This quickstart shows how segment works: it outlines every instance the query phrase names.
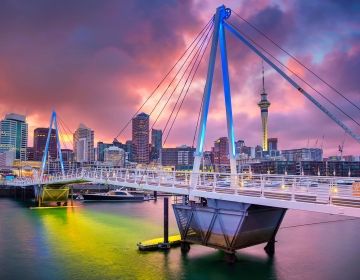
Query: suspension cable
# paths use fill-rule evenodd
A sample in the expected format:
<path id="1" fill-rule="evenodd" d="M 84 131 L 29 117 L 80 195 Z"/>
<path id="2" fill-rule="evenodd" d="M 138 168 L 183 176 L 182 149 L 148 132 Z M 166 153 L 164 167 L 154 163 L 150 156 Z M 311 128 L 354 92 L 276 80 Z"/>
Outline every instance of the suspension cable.
<path id="1" fill-rule="evenodd" d="M 152 123 L 151 129 L 154 127 L 162 113 L 166 107 L 168 103 L 178 87 L 187 71 L 191 65 L 195 57 L 195 54 L 191 59 L 185 70 L 182 74 L 174 89 L 173 90 L 162 108 L 153 124 Z M 193 49 L 188 58 L 189 58 L 192 53 L 195 49 Z M 211 31 L 211 27 L 207 32 L 209 33 Z M 154 108 L 153 110 L 150 114 L 154 111 Z M 201 39 L 204 41 L 204 38 Z M 156 103 L 156 105 L 155 108 L 157 105 Z"/>
<path id="2" fill-rule="evenodd" d="M 183 68 L 194 51 L 202 40 L 204 35 L 211 30 L 213 24 L 211 24 L 207 30 L 203 32 L 199 39 L 195 45 L 191 50 L 174 76 L 166 88 L 163 92 L 153 108 L 149 114 L 150 117 L 154 111 L 161 101 L 164 96 L 165 95 L 172 84 L 176 79 Z M 178 86 L 177 84 L 175 88 L 172 92 L 171 95 L 175 92 L 177 86 Z M 182 78 L 181 76 L 180 80 L 180 82 Z M 156 123 L 156 120 L 155 123 L 153 125 Z"/>
<path id="3" fill-rule="evenodd" d="M 205 45 L 205 50 L 207 46 L 209 41 L 205 44 L 210 33 L 209 31 L 206 36 L 200 47 L 197 51 L 195 55 L 195 60 L 184 83 L 179 95 L 168 119 L 167 120 L 166 124 L 163 130 L 163 133 L 165 133 L 167 127 L 170 121 L 179 101 L 183 94 L 185 88 L 188 83 L 189 79 L 191 76 L 196 64 L 197 64 L 198 60 L 199 59 Z"/>
<path id="4" fill-rule="evenodd" d="M 327 82 L 317 74 L 308 67 L 305 65 L 294 56 L 287 51 L 262 31 L 254 25 L 249 22 L 249 21 L 242 17 L 236 12 L 232 10 L 233 13 L 239 18 L 246 23 L 252 28 L 262 35 L 263 36 L 282 51 L 292 58 L 299 64 L 302 66 L 321 81 L 331 89 L 346 100 L 356 108 L 360 111 L 360 107 L 343 94 L 332 85 Z"/>
<path id="5" fill-rule="evenodd" d="M 59 139 L 60 143 L 64 149 L 68 149 L 68 145 L 67 147 L 65 139 L 62 139 L 61 134 L 62 131 L 60 130 L 63 129 L 63 128 L 59 122 L 59 124 L 58 131 L 60 127 L 59 135 Z M 66 133 L 64 135 L 66 138 Z"/>
<path id="6" fill-rule="evenodd" d="M 328 98 L 319 91 L 316 89 L 311 85 L 295 72 L 284 64 L 267 50 L 258 44 L 252 39 L 233 24 L 230 22 L 227 23 L 232 26 L 231 27 L 235 29 L 243 36 L 248 40 L 252 42 L 253 44 L 266 53 L 275 60 L 286 69 L 303 82 L 322 97 L 326 100 L 337 109 L 351 120 L 360 127 L 360 123 L 358 122 L 343 110 Z"/>
<path id="7" fill-rule="evenodd" d="M 201 55 L 200 59 L 190 80 L 190 83 L 189 83 L 184 96 L 179 106 L 175 116 L 170 127 L 168 131 L 165 139 L 163 144 L 165 145 L 168 138 L 171 132 L 178 115 L 180 110 L 181 110 L 182 106 L 187 95 L 191 86 L 195 76 L 201 63 L 205 53 L 210 41 L 211 41 L 212 35 L 209 40 L 208 40 L 204 49 Z M 175 110 L 175 107 L 174 108 Z"/>
<path id="8" fill-rule="evenodd" d="M 117 139 L 125 130 L 131 122 L 132 120 L 140 111 L 146 104 L 155 93 L 157 90 L 170 74 L 177 65 L 182 59 L 188 51 L 198 39 L 201 34 L 207 29 L 212 22 L 212 18 L 203 28 L 197 35 L 184 52 L 176 62 L 166 74 L 164 77 L 155 88 L 152 92 L 142 104 L 128 121 L 122 128 L 119 133 L 118 133 L 114 139 L 118 140 Z"/>
<path id="9" fill-rule="evenodd" d="M 60 141 L 61 139 L 63 146 L 67 149 L 68 149 L 68 145 L 67 147 L 66 143 L 72 143 L 66 138 L 68 138 L 67 133 L 62 123 L 62 121 L 61 123 L 59 119 L 58 125 L 59 123 L 59 128 L 61 129 L 59 133 Z M 63 139 L 60 137 L 61 133 L 61 132 L 65 133 L 63 135 L 64 139 Z"/>
<path id="10" fill-rule="evenodd" d="M 67 131 L 65 132 L 69 132 L 69 134 L 73 136 L 73 140 L 69 139 L 69 141 L 70 143 L 78 140 L 77 136 L 71 131 L 63 120 L 58 116 L 57 117 L 59 121 L 62 125 L 65 129 L 66 128 Z"/>

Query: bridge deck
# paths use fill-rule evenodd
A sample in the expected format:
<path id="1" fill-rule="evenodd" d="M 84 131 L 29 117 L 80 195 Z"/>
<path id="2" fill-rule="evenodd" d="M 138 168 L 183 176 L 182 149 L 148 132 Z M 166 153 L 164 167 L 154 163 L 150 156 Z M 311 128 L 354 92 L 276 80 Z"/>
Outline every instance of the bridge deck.
<path id="1" fill-rule="evenodd" d="M 28 178 L 19 178 L 6 184 L 16 186 L 27 186 L 41 184 L 70 183 L 83 180 L 99 184 L 105 184 L 122 187 L 128 187 L 153 191 L 158 191 L 182 195 L 189 195 L 189 197 L 200 197 L 247 203 L 294 209 L 313 211 L 326 213 L 360 217 L 360 178 L 347 177 L 345 178 L 335 177 L 276 175 L 264 175 L 244 173 L 235 175 L 220 173 L 205 173 L 193 174 L 189 172 L 154 170 L 125 169 L 97 170 L 87 170 L 83 169 L 76 172 L 69 173 L 64 176 L 60 175 L 45 178 L 41 181 Z M 190 187 L 191 180 L 195 180 L 194 187 Z"/>

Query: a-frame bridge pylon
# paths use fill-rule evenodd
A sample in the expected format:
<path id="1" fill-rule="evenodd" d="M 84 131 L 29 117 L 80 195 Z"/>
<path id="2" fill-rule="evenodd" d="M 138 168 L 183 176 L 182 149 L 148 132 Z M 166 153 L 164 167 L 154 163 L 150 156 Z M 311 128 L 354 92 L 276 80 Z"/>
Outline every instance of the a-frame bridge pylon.
<path id="1" fill-rule="evenodd" d="M 44 175 L 46 164 L 46 162 L 48 158 L 49 149 L 51 134 L 53 127 L 54 127 L 56 134 L 57 151 L 57 155 L 59 160 L 62 174 L 65 175 L 63 159 L 62 160 L 61 146 L 59 137 L 59 133 L 57 121 L 57 116 L 55 111 L 53 111 L 51 115 L 49 128 L 47 138 L 45 149 L 42 160 L 41 168 L 40 181 L 42 181 Z"/>

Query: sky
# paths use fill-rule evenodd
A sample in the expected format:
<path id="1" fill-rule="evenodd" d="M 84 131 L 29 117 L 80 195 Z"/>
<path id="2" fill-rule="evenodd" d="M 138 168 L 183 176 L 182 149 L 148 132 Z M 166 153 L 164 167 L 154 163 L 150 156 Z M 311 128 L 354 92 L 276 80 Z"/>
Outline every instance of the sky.
<path id="1" fill-rule="evenodd" d="M 359 81 L 360 63 L 360 2 L 335 0 L 305 1 L 275 0 L 230 1 L 188 0 L 179 1 L 141 0 L 128 1 L 62 0 L 1 0 L 0 8 L 0 116 L 13 112 L 26 115 L 29 126 L 29 145 L 32 146 L 34 128 L 48 126 L 51 111 L 55 110 L 67 127 L 62 129 L 63 134 L 73 132 L 82 123 L 95 130 L 95 141 L 111 142 L 150 94 L 191 42 L 213 15 L 217 6 L 224 4 L 251 23 L 360 107 Z M 269 109 L 269 137 L 278 137 L 280 149 L 307 147 L 323 147 L 326 155 L 338 155 L 338 145 L 344 144 L 344 154 L 360 154 L 359 144 L 268 66 L 265 64 L 265 87 L 271 105 Z M 244 139 L 247 145 L 254 146 L 261 143 L 261 128 L 260 111 L 257 105 L 261 90 L 261 59 L 230 34 L 226 34 L 231 85 L 232 103 L 236 139 Z M 360 111 L 252 29 L 233 13 L 228 20 L 335 104 L 356 121 L 360 123 Z M 192 143 L 206 76 L 209 46 L 166 143 L 166 147 Z M 223 90 L 218 52 L 209 114 L 205 146 L 208 150 L 217 138 L 227 135 Z M 360 134 L 360 127 L 306 85 L 298 83 L 356 133 Z M 175 96 L 169 101 L 154 128 L 163 129 L 176 101 Z M 166 86 L 166 80 L 154 96 L 141 110 L 149 114 Z M 162 101 L 150 117 L 151 126 L 166 101 Z M 131 125 L 118 138 L 121 142 L 131 138 Z M 71 148 L 70 140 L 64 146 Z"/>

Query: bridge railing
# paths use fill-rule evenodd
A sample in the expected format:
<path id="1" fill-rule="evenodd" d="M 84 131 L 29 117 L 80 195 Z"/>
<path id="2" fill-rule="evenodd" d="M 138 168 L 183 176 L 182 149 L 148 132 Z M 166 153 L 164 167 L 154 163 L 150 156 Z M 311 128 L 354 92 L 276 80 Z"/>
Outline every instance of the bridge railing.
<path id="1" fill-rule="evenodd" d="M 360 201 L 360 188 L 354 187 L 354 184 L 360 184 L 360 178 L 348 177 L 314 176 L 287 175 L 265 174 L 241 173 L 234 175 L 227 173 L 201 172 L 196 174 L 189 171 L 170 171 L 164 170 L 142 169 L 108 168 L 82 168 L 84 169 L 71 170 L 64 175 L 60 174 L 55 174 L 43 177 L 42 182 L 37 178 L 17 178 L 11 184 L 21 186 L 35 184 L 44 184 L 69 181 L 83 179 L 99 183 L 104 183 L 121 185 L 122 181 L 135 187 L 148 186 L 157 186 L 173 188 L 181 188 L 189 190 L 194 189 L 200 191 L 221 193 L 231 195 L 239 195 L 304 202 L 324 204 L 339 204 L 339 200 L 344 206 L 352 206 L 354 202 Z M 190 178 L 195 178 L 195 184 L 191 185 Z"/>

